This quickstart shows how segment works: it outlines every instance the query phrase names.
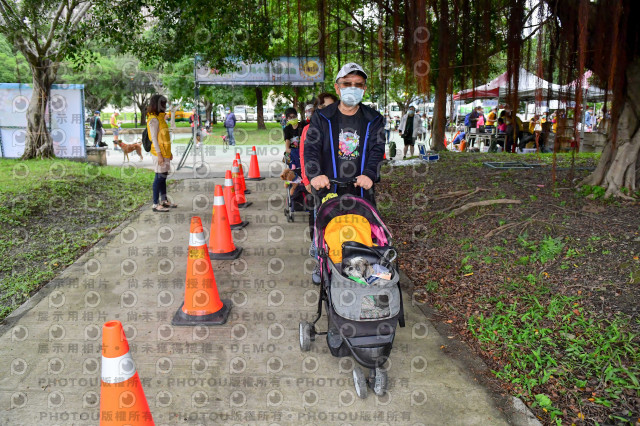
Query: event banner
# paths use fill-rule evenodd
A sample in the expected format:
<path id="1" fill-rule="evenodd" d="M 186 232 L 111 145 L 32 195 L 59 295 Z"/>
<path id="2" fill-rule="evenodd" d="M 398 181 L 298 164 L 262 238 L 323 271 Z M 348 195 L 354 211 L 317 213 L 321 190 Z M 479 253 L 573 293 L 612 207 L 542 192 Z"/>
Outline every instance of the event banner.
<path id="1" fill-rule="evenodd" d="M 196 74 L 198 83 L 205 85 L 227 85 L 250 86 L 275 86 L 280 85 L 309 86 L 324 81 L 324 65 L 318 57 L 281 57 L 271 62 L 264 62 L 253 64 L 249 64 L 241 61 L 236 63 L 238 70 L 228 73 L 222 73 L 215 69 L 203 65 L 198 67 Z"/>
<path id="2" fill-rule="evenodd" d="M 47 125 L 53 140 L 54 152 L 57 157 L 68 158 L 86 158 L 84 120 L 84 85 L 56 85 L 52 86 L 50 101 L 45 118 Z M 13 83 L 0 83 L 0 137 L 2 158 L 19 158 L 24 151 L 25 146 L 27 123 L 26 113 L 33 92 L 32 85 Z"/>

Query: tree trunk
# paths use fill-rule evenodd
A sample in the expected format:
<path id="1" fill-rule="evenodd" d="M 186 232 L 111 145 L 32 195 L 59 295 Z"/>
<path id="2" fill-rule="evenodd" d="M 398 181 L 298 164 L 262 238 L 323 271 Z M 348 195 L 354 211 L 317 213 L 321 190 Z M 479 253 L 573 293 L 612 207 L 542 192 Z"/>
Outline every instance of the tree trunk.
<path id="1" fill-rule="evenodd" d="M 639 155 L 640 145 L 640 58 L 636 58 L 627 69 L 627 81 L 625 99 L 617 127 L 617 136 L 614 144 L 612 132 L 608 135 L 608 140 L 597 167 L 595 171 L 581 182 L 580 185 L 600 185 L 606 189 L 605 198 L 613 196 L 628 199 L 638 188 L 640 184 L 640 159 Z M 623 187 L 627 192 L 628 196 L 622 191 Z"/>
<path id="2" fill-rule="evenodd" d="M 171 118 L 170 125 L 172 129 L 174 129 L 176 128 L 175 119 L 176 112 L 178 108 L 178 105 L 172 105 L 171 108 Z"/>
<path id="3" fill-rule="evenodd" d="M 255 87 L 256 92 L 257 112 L 257 128 L 260 130 L 266 130 L 266 126 L 264 122 L 263 107 L 263 93 L 261 87 Z"/>
<path id="4" fill-rule="evenodd" d="M 147 106 L 145 101 L 144 103 L 136 103 L 141 113 L 140 116 L 140 127 L 146 127 L 146 110 Z"/>
<path id="5" fill-rule="evenodd" d="M 444 143 L 446 127 L 446 110 L 447 90 L 449 79 L 451 72 L 449 65 L 449 39 L 450 35 L 448 26 L 449 18 L 448 9 L 449 5 L 447 0 L 441 0 L 440 4 L 439 31 L 438 30 L 439 40 L 438 52 L 439 58 L 439 68 L 437 77 L 432 132 L 432 138 L 431 149 L 436 151 L 445 150 L 446 148 Z"/>
<path id="6" fill-rule="evenodd" d="M 55 156 L 52 139 L 47 127 L 46 113 L 51 93 L 51 87 L 56 78 L 57 68 L 51 61 L 45 59 L 35 64 L 29 64 L 33 76 L 32 79 L 33 91 L 27 111 L 27 132 L 24 152 L 21 158 L 24 160 L 35 158 L 50 158 Z"/>
<path id="7" fill-rule="evenodd" d="M 214 123 L 214 119 L 212 119 L 212 111 L 213 105 L 211 102 L 204 100 L 205 109 L 205 113 L 206 117 L 205 118 L 208 122 L 209 123 L 213 124 Z"/>

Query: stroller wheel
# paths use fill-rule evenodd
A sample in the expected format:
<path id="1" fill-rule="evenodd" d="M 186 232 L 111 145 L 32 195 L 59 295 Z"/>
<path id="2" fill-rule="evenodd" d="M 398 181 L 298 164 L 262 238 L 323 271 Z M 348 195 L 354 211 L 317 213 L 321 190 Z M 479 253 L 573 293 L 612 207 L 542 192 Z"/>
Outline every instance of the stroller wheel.
<path id="1" fill-rule="evenodd" d="M 357 395 L 362 399 L 366 398 L 368 393 L 367 382 L 366 378 L 363 371 L 359 366 L 355 366 L 353 370 L 353 374 L 354 384 L 356 391 Z"/>
<path id="2" fill-rule="evenodd" d="M 388 385 L 388 377 L 386 369 L 378 367 L 371 371 L 374 375 L 371 382 L 374 393 L 378 396 L 383 396 L 386 392 Z"/>
<path id="3" fill-rule="evenodd" d="M 308 322 L 304 321 L 299 323 L 299 333 L 300 345 L 301 351 L 306 352 L 310 350 L 311 340 L 312 324 Z"/>

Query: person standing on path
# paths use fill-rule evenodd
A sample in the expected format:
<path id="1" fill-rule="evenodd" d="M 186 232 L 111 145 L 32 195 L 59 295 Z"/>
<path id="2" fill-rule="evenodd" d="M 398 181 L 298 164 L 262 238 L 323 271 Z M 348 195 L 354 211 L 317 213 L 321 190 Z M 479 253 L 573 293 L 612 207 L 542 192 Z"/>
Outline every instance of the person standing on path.
<path id="1" fill-rule="evenodd" d="M 388 113 L 386 112 L 385 111 L 384 120 L 385 140 L 385 144 L 389 144 L 390 140 L 391 129 L 392 123 L 391 125 L 391 120 Z"/>
<path id="2" fill-rule="evenodd" d="M 228 137 L 228 146 L 235 146 L 234 130 L 237 121 L 235 115 L 230 108 L 227 108 L 226 111 L 227 114 L 224 123 L 224 127 L 226 128 Z"/>
<path id="3" fill-rule="evenodd" d="M 114 150 L 119 150 L 118 141 L 119 143 L 119 130 L 120 132 L 121 121 L 118 121 L 118 117 L 119 115 L 118 111 L 116 111 L 111 115 L 110 119 L 110 123 L 114 138 L 113 142 L 114 146 Z"/>
<path id="4" fill-rule="evenodd" d="M 300 152 L 299 150 L 300 140 L 303 130 L 303 126 L 299 123 L 297 110 L 291 106 L 284 112 L 287 120 L 287 124 L 283 131 L 285 143 L 285 152 L 289 157 L 289 167 L 292 169 L 300 169 Z"/>
<path id="5" fill-rule="evenodd" d="M 147 109 L 147 131 L 152 143 L 150 152 L 153 156 L 155 176 L 153 184 L 153 206 L 152 208 L 154 212 L 168 212 L 170 207 L 174 208 L 178 206 L 168 201 L 167 197 L 166 180 L 170 171 L 171 167 L 170 163 L 173 158 L 171 151 L 171 143 L 168 125 L 165 119 L 167 104 L 167 99 L 161 95 L 157 94 L 152 96 Z"/>
<path id="6" fill-rule="evenodd" d="M 103 127 L 102 122 L 100 118 L 100 111 L 95 111 L 94 116 L 90 119 L 90 123 L 91 129 L 95 131 L 94 142 L 94 147 L 105 146 L 102 142 L 103 131 Z"/>
<path id="7" fill-rule="evenodd" d="M 383 116 L 377 111 L 361 103 L 365 92 L 367 75 L 359 64 L 347 63 L 337 74 L 334 87 L 340 98 L 340 102 L 329 105 L 313 114 L 305 142 L 304 153 L 306 174 L 315 190 L 330 189 L 329 175 L 336 179 L 355 179 L 354 188 L 332 188 L 339 195 L 348 193 L 364 197 L 375 205 L 375 194 L 371 190 L 379 177 L 379 169 L 385 150 Z"/>
<path id="8" fill-rule="evenodd" d="M 403 159 L 406 159 L 408 149 L 410 148 L 410 155 L 414 156 L 414 148 L 416 137 L 420 134 L 422 127 L 422 120 L 418 113 L 416 115 L 414 106 L 410 106 L 408 112 L 402 117 L 399 128 L 399 132 L 404 142 L 404 154 Z"/>

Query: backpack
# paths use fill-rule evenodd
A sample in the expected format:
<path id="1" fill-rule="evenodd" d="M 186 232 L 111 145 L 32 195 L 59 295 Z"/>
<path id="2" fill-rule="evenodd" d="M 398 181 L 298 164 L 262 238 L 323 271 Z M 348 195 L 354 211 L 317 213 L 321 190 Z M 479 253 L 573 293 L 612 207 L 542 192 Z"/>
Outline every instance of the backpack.
<path id="1" fill-rule="evenodd" d="M 89 135 L 91 138 L 95 138 L 97 134 L 96 130 L 97 120 L 95 116 L 94 115 L 93 120 L 92 129 L 90 130 Z"/>
<path id="2" fill-rule="evenodd" d="M 393 159 L 396 155 L 397 151 L 396 144 L 393 140 L 389 145 L 389 156 Z"/>
<path id="3" fill-rule="evenodd" d="M 142 143 L 143 147 L 146 152 L 150 152 L 152 144 L 151 140 L 149 138 L 148 134 L 148 130 L 145 128 L 142 134 Z"/>
<path id="4" fill-rule="evenodd" d="M 472 126 L 471 125 L 470 121 L 470 117 L 471 113 L 470 113 L 466 115 L 464 119 L 464 125 L 468 127 Z"/>

